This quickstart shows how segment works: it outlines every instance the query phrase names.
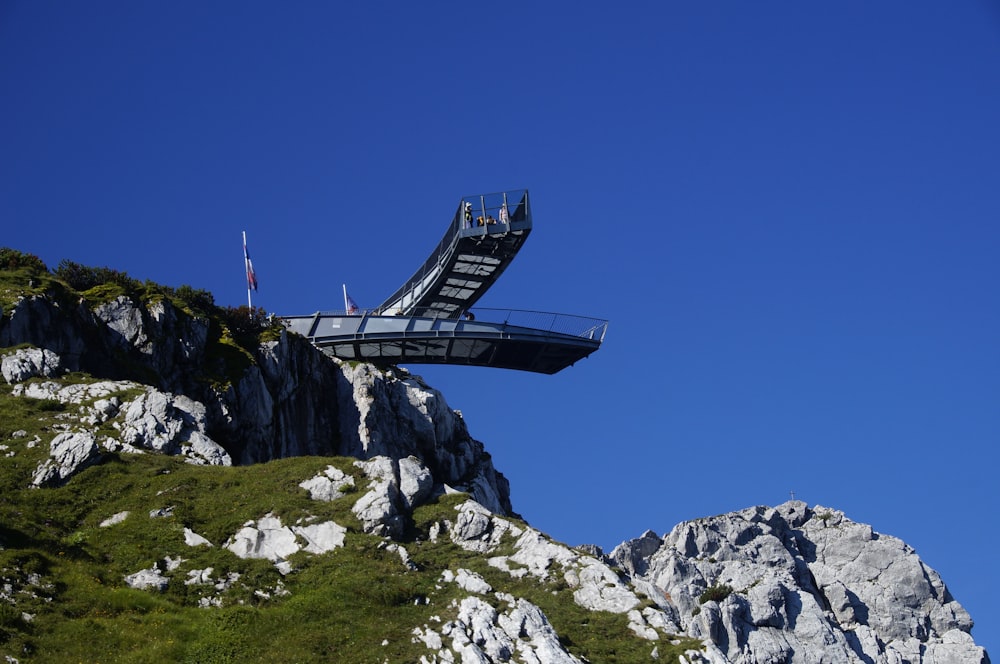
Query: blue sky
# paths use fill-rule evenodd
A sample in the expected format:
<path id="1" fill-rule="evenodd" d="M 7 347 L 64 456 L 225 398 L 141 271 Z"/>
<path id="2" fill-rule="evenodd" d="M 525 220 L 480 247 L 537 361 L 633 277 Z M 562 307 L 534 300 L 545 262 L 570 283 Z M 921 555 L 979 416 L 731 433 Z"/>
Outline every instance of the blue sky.
<path id="1" fill-rule="evenodd" d="M 596 543 L 608 549 L 649 529 L 663 534 L 680 521 L 795 498 L 837 509 L 913 546 L 974 617 L 976 642 L 1000 653 L 1000 612 L 995 603 L 1000 425 L 1000 156 L 1000 5 L 983 1 L 790 2 L 484 3 L 275 3 L 7 2 L 0 9 L 0 244 L 35 253 L 53 267 L 62 259 L 123 270 L 137 278 L 210 290 L 221 305 L 246 303 L 240 232 L 246 231 L 261 287 L 253 302 L 279 315 L 342 307 L 342 283 L 361 306 L 375 306 L 406 279 L 436 245 L 463 195 L 527 187 L 533 197 L 534 229 L 522 252 L 480 304 L 610 318 L 603 349 L 556 376 L 460 367 L 409 367 L 444 393 L 511 482 L 514 506 L 533 525 L 569 544 Z"/>

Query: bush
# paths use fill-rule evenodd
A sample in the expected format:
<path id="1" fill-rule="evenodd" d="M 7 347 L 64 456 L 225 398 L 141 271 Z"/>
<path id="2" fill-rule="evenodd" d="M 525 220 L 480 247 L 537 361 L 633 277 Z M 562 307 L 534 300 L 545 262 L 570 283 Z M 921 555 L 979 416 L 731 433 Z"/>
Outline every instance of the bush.
<path id="1" fill-rule="evenodd" d="M 48 268 L 41 259 L 34 255 L 21 252 L 17 250 L 5 247 L 0 247 L 0 269 L 13 270 L 24 268 L 36 273 L 48 272 Z"/>
<path id="2" fill-rule="evenodd" d="M 220 310 L 222 320 L 234 338 L 256 337 L 261 333 L 271 327 L 272 321 L 267 311 L 260 307 L 238 306 L 240 307 L 225 307 Z"/>
<path id="3" fill-rule="evenodd" d="M 136 280 L 130 277 L 124 272 L 105 267 L 97 268 L 85 266 L 65 259 L 59 263 L 54 272 L 55 276 L 63 280 L 73 289 L 82 292 L 103 284 L 115 284 L 128 291 L 134 291 L 142 285 Z"/>
<path id="4" fill-rule="evenodd" d="M 703 604 L 709 601 L 721 602 L 733 592 L 733 589 L 729 586 L 725 584 L 710 586 L 699 596 L 699 603 Z"/>
<path id="5" fill-rule="evenodd" d="M 215 306 L 214 296 L 208 291 L 201 289 L 197 289 L 185 284 L 177 288 L 173 293 L 177 298 L 183 301 L 194 311 L 206 315 L 213 313 Z"/>

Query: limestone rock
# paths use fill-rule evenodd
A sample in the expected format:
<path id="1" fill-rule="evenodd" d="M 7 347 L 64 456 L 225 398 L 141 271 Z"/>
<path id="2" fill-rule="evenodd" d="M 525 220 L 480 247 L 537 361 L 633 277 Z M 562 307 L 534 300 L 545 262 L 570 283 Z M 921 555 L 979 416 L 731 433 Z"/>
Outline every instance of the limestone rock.
<path id="1" fill-rule="evenodd" d="M 381 456 L 400 459 L 413 456 L 426 467 L 438 485 L 447 484 L 471 494 L 474 499 L 495 513 L 512 514 L 507 481 L 493 466 L 482 444 L 471 437 L 461 415 L 449 408 L 441 393 L 428 387 L 419 377 L 403 376 L 393 371 L 383 371 L 367 364 L 340 363 L 338 394 L 341 420 L 340 433 L 343 444 L 342 454 L 366 459 Z"/>
<path id="2" fill-rule="evenodd" d="M 254 522 L 248 522 L 240 530 L 227 540 L 223 546 L 242 558 L 257 558 L 270 560 L 276 564 L 283 574 L 291 570 L 285 559 L 303 549 L 314 554 L 324 553 L 343 546 L 346 529 L 331 521 L 307 525 L 285 526 L 278 517 L 269 514 Z M 306 543 L 300 543 L 299 537 Z"/>
<path id="3" fill-rule="evenodd" d="M 279 518 L 268 515 L 255 522 L 248 522 L 223 545 L 241 558 L 261 558 L 276 562 L 284 559 L 300 550 L 293 531 L 282 524 Z"/>
<path id="4" fill-rule="evenodd" d="M 94 436 L 91 432 L 60 433 L 50 442 L 50 458 L 39 465 L 33 477 L 32 485 L 37 487 L 41 486 L 61 484 L 78 471 L 95 462 L 99 456 L 99 450 Z"/>
<path id="5" fill-rule="evenodd" d="M 7 317 L 0 317 L 0 347 L 9 347 L 21 344 L 30 344 L 38 348 L 47 349 L 60 357 L 62 365 L 68 370 L 74 371 L 82 369 L 81 362 L 87 349 L 87 344 L 82 330 L 94 321 L 89 312 L 65 309 L 46 297 L 40 295 L 19 298 Z"/>
<path id="6" fill-rule="evenodd" d="M 129 516 L 130 512 L 128 511 L 121 511 L 102 521 L 99 525 L 99 527 L 103 528 L 112 526 L 122 522 Z"/>
<path id="7" fill-rule="evenodd" d="M 344 495 L 344 491 L 355 486 L 353 477 L 330 465 L 322 473 L 300 483 L 299 486 L 309 492 L 311 499 L 326 502 L 330 502 Z"/>
<path id="8" fill-rule="evenodd" d="M 502 594 L 499 598 L 506 603 L 506 611 L 499 611 L 478 597 L 470 596 L 461 601 L 457 618 L 442 626 L 441 635 L 451 640 L 450 650 L 457 654 L 462 662 L 495 662 L 518 661 L 558 664 L 580 664 L 579 660 L 563 648 L 556 633 L 542 611 L 536 606 L 526 600 Z"/>
<path id="9" fill-rule="evenodd" d="M 320 523 L 302 526 L 293 526 L 293 531 L 306 542 L 304 550 L 310 553 L 317 554 L 325 553 L 344 546 L 344 541 L 347 529 L 332 521 L 327 521 Z"/>
<path id="10" fill-rule="evenodd" d="M 133 574 L 124 576 L 125 583 L 134 589 L 153 589 L 162 591 L 166 589 L 169 583 L 169 579 L 154 565 L 152 568 L 141 570 Z"/>
<path id="11" fill-rule="evenodd" d="M 362 521 L 366 532 L 387 535 L 395 538 L 401 535 L 405 526 L 405 515 L 430 497 L 434 484 L 433 477 L 420 460 L 411 456 L 398 460 L 385 456 L 377 456 L 368 460 L 354 463 L 373 481 L 367 491 L 354 505 L 353 512 Z"/>
<path id="12" fill-rule="evenodd" d="M 168 454 L 182 454 L 193 463 L 216 465 L 231 465 L 231 460 L 227 452 L 205 434 L 205 405 L 182 395 L 174 395 L 150 388 L 145 393 L 129 403 L 125 411 L 125 418 L 121 433 L 123 442 L 128 445 L 143 447 Z"/>
<path id="13" fill-rule="evenodd" d="M 479 574 L 463 568 L 459 568 L 456 573 L 446 569 L 442 576 L 442 581 L 449 583 L 454 583 L 464 590 L 478 594 L 485 594 L 493 592 L 492 586 Z"/>
<path id="14" fill-rule="evenodd" d="M 29 348 L 22 348 L 4 356 L 0 362 L 0 372 L 8 383 L 19 383 L 34 377 L 51 377 L 61 372 L 61 358 L 53 352 L 47 349 Z"/>
<path id="15" fill-rule="evenodd" d="M 729 514 L 681 523 L 656 544 L 648 534 L 617 547 L 610 557 L 634 573 L 637 588 L 645 585 L 660 592 L 658 604 L 671 606 L 687 635 L 708 640 L 718 648 L 725 662 L 760 661 L 805 662 L 892 662 L 919 661 L 928 664 L 963 661 L 980 664 L 988 661 L 985 651 L 972 643 L 970 617 L 953 599 L 937 574 L 921 562 L 914 551 L 894 537 L 876 534 L 870 526 L 854 523 L 838 511 L 793 501 L 774 508 L 756 507 Z"/>
<path id="16" fill-rule="evenodd" d="M 209 540 L 188 528 L 184 528 L 184 536 L 185 544 L 189 546 L 206 546 L 211 547 L 212 545 Z"/>

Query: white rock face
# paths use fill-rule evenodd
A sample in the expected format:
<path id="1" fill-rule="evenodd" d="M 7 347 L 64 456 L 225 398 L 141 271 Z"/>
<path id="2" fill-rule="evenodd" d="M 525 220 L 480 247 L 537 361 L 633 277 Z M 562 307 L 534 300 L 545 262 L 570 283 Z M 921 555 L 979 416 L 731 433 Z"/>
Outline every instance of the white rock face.
<path id="1" fill-rule="evenodd" d="M 103 528 L 112 526 L 122 522 L 129 516 L 130 512 L 128 511 L 123 511 L 117 513 L 106 519 L 102 521 L 99 525 L 99 527 Z"/>
<path id="2" fill-rule="evenodd" d="M 493 591 L 492 586 L 479 574 L 463 568 L 459 568 L 456 573 L 446 569 L 441 578 L 445 583 L 455 583 L 464 590 L 481 595 L 489 593 Z"/>
<path id="3" fill-rule="evenodd" d="M 301 526 L 285 526 L 278 517 L 268 515 L 256 521 L 249 522 L 228 540 L 223 546 L 242 558 L 253 558 L 266 559 L 277 564 L 283 572 L 291 571 L 289 567 L 282 567 L 288 557 L 303 549 L 311 553 L 318 554 L 327 552 L 343 546 L 346 529 L 331 521 Z"/>
<path id="4" fill-rule="evenodd" d="M 347 529 L 331 521 L 309 525 L 292 527 L 294 532 L 306 541 L 305 550 L 310 553 L 321 554 L 344 546 L 344 540 Z"/>
<path id="5" fill-rule="evenodd" d="M 340 433 L 343 444 L 342 453 L 364 459 L 382 456 L 401 460 L 412 456 L 424 468 L 403 466 L 394 472 L 404 496 L 421 498 L 428 490 L 425 486 L 431 474 L 438 485 L 449 484 L 472 495 L 475 500 L 495 513 L 510 515 L 509 486 L 505 478 L 495 470 L 482 444 L 472 439 L 461 416 L 449 407 L 440 392 L 429 387 L 417 376 L 402 377 L 391 371 L 381 371 L 368 364 L 341 363 L 339 390 Z"/>
<path id="6" fill-rule="evenodd" d="M 77 472 L 97 460 L 100 452 L 94 436 L 91 432 L 60 433 L 50 442 L 50 458 L 39 465 L 33 477 L 32 485 L 37 487 L 47 485 L 61 484 Z"/>
<path id="7" fill-rule="evenodd" d="M 192 547 L 199 546 L 206 546 L 211 547 L 212 545 L 210 541 L 204 537 L 185 527 L 184 530 L 184 536 L 185 544 Z"/>
<path id="8" fill-rule="evenodd" d="M 262 518 L 255 522 L 249 522 L 223 545 L 241 558 L 258 558 L 265 559 L 275 562 L 282 560 L 299 551 L 301 547 L 296 541 L 295 533 L 289 528 L 283 525 L 280 519 L 269 515 Z"/>
<path id="9" fill-rule="evenodd" d="M 726 662 L 786 662 L 793 664 L 819 662 L 940 664 L 958 662 L 981 664 L 988 661 L 984 650 L 975 646 L 969 634 L 972 623 L 966 611 L 952 598 L 937 573 L 923 564 L 912 550 L 896 538 L 875 533 L 869 526 L 852 522 L 839 511 L 792 501 L 775 508 L 757 507 L 725 515 L 681 523 L 657 543 L 649 534 L 618 546 L 611 555 L 623 568 L 634 571 L 637 588 L 644 583 L 659 591 L 648 593 L 661 607 L 675 612 L 687 634 L 714 643 Z M 701 596 L 712 587 L 718 592 L 716 598 L 703 602 Z"/>
<path id="10" fill-rule="evenodd" d="M 352 510 L 362 523 L 366 532 L 397 537 L 402 534 L 405 523 L 405 515 L 431 495 L 434 484 L 433 477 L 420 460 L 412 456 L 397 460 L 384 456 L 378 456 L 366 461 L 355 462 L 355 466 L 359 468 L 373 481 L 366 492 L 355 504 Z"/>
<path id="11" fill-rule="evenodd" d="M 143 388 L 140 384 L 129 381 L 99 381 L 91 383 L 62 384 L 51 381 L 14 385 L 12 395 L 25 398 L 51 400 L 77 407 L 74 416 L 81 427 L 91 427 L 114 419 L 124 412 L 123 422 L 112 422 L 121 432 L 123 442 L 107 439 L 102 444 L 111 451 L 137 452 L 147 449 L 167 454 L 182 454 L 191 463 L 217 465 L 231 465 L 231 459 L 224 449 L 205 434 L 206 418 L 204 405 L 181 395 L 172 395 L 149 387 L 137 398 L 123 405 L 120 395 Z M 62 483 L 76 472 L 97 460 L 100 452 L 94 433 L 87 431 L 60 434 L 50 442 L 51 459 L 40 466 L 32 483 L 37 486 Z"/>
<path id="12" fill-rule="evenodd" d="M 498 598 L 506 602 L 507 610 L 500 612 L 478 597 L 470 596 L 461 601 L 457 618 L 442 627 L 441 634 L 451 641 L 451 650 L 460 656 L 462 662 L 499 662 L 514 661 L 559 664 L 579 664 L 580 660 L 568 653 L 561 645 L 557 634 L 539 608 L 526 600 L 499 593 Z"/>
<path id="13" fill-rule="evenodd" d="M 183 395 L 174 395 L 148 387 L 146 393 L 131 401 L 125 410 L 125 420 L 121 430 L 121 437 L 125 444 L 152 449 L 167 454 L 182 454 L 193 463 L 213 465 L 231 465 L 232 461 L 227 452 L 205 434 L 206 422 L 206 406 Z"/>
<path id="14" fill-rule="evenodd" d="M 149 341 L 143 321 L 142 310 L 133 303 L 131 299 L 125 296 L 119 296 L 113 301 L 99 305 L 94 311 L 95 315 L 106 323 L 109 330 L 113 332 L 118 345 L 125 347 L 133 346 L 148 353 Z"/>
<path id="15" fill-rule="evenodd" d="M 47 349 L 29 348 L 21 348 L 12 353 L 4 355 L 0 361 L 0 372 L 7 383 L 20 383 L 30 378 L 42 376 L 47 377 L 57 375 L 61 370 L 61 358 L 55 353 Z"/>
<path id="16" fill-rule="evenodd" d="M 137 589 L 146 589 L 165 590 L 169 583 L 169 579 L 161 573 L 158 567 L 154 566 L 124 577 L 125 582 L 131 587 Z"/>
<path id="17" fill-rule="evenodd" d="M 326 502 L 330 502 L 345 495 L 344 491 L 355 486 L 353 477 L 330 465 L 322 473 L 300 483 L 299 486 L 309 492 L 311 499 Z"/>

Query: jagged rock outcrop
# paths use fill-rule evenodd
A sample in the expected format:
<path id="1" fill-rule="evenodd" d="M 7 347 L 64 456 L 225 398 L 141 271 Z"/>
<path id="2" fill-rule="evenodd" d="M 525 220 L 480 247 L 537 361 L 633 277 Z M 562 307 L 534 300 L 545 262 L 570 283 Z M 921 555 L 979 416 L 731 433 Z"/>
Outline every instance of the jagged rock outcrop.
<path id="1" fill-rule="evenodd" d="M 728 663 L 745 661 L 878 663 L 919 662 L 926 664 L 988 663 L 986 652 L 975 645 L 970 633 L 972 622 L 967 612 L 953 599 L 937 573 L 925 565 L 910 547 L 894 537 L 878 534 L 869 526 L 850 521 L 839 511 L 794 501 L 773 508 L 761 507 L 680 524 L 661 539 L 648 533 L 616 548 L 609 557 L 634 575 L 632 580 L 662 607 L 674 607 L 685 632 L 713 643 Z"/>
<path id="2" fill-rule="evenodd" d="M 39 486 L 63 483 L 78 471 L 99 460 L 102 448 L 109 452 L 139 453 L 145 450 L 184 456 L 192 464 L 230 465 L 231 461 L 227 452 L 205 434 L 204 407 L 182 395 L 173 395 L 129 381 L 105 381 L 65 384 L 49 381 L 15 384 L 12 393 L 16 396 L 57 402 L 76 408 L 64 416 L 63 431 L 50 441 L 50 458 L 41 464 L 35 474 L 34 485 Z M 90 429 L 109 421 L 119 433 L 119 437 L 104 436 L 99 439 Z"/>
<path id="3" fill-rule="evenodd" d="M 0 372 L 7 383 L 19 383 L 31 378 L 40 376 L 49 377 L 56 375 L 61 371 L 61 361 L 60 357 L 48 349 L 28 348 L 22 348 L 3 356 L 0 360 Z"/>
<path id="4" fill-rule="evenodd" d="M 32 481 L 34 486 L 42 486 L 62 483 L 75 473 L 96 461 L 99 456 L 99 449 L 93 434 L 89 432 L 60 433 L 50 442 L 50 458 L 37 468 Z"/>

